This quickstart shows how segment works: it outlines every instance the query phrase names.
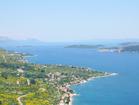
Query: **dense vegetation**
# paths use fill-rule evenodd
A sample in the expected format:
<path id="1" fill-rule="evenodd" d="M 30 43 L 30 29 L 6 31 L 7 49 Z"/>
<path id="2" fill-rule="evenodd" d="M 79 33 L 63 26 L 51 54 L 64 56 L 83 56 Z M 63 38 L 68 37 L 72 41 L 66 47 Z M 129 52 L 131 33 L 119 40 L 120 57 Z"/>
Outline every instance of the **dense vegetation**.
<path id="1" fill-rule="evenodd" d="M 58 105 L 63 95 L 68 93 L 72 93 L 73 91 L 69 89 L 69 90 L 64 91 L 65 87 L 67 90 L 67 85 L 80 83 L 82 80 L 86 80 L 91 77 L 101 76 L 106 75 L 105 73 L 101 72 L 93 71 L 86 68 L 76 67 L 72 66 L 54 65 L 43 65 L 27 63 L 24 58 L 24 54 L 9 52 L 2 49 L 0 49 L 0 105 L 51 105 Z M 63 98 L 64 102 L 68 103 L 67 99 L 68 100 L 70 100 L 66 97 Z"/>

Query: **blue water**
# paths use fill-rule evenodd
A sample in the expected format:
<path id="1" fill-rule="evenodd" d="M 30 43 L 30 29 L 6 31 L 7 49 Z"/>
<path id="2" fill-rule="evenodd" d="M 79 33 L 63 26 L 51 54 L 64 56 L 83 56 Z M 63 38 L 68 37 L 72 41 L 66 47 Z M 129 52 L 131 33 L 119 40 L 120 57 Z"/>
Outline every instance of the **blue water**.
<path id="1" fill-rule="evenodd" d="M 88 82 L 88 83 L 76 86 L 72 86 L 76 93 L 81 95 L 74 97 L 73 105 L 78 105 L 139 105 L 139 53 L 100 53 L 94 50 L 90 49 L 67 49 L 62 47 L 64 46 L 37 46 L 35 47 L 25 47 L 21 48 L 13 47 L 7 47 L 7 49 L 16 51 L 29 53 L 34 55 L 36 56 L 28 58 L 29 61 L 34 63 L 47 64 L 70 64 L 79 66 L 90 67 L 97 70 L 102 71 L 112 72 L 116 72 L 120 75 L 111 77 L 106 78 L 102 78 L 91 81 Z"/>

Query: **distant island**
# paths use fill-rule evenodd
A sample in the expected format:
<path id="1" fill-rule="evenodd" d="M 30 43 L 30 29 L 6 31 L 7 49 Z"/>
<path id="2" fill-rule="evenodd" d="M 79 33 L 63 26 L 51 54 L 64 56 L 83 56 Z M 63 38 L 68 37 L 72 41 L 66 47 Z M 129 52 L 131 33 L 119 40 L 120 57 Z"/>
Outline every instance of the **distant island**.
<path id="1" fill-rule="evenodd" d="M 120 45 L 109 47 L 104 47 L 106 46 L 101 44 L 95 45 L 88 45 L 84 44 L 72 45 L 67 46 L 64 48 L 69 48 L 84 49 L 95 49 L 100 52 L 119 52 L 117 53 L 126 52 L 139 52 L 139 42 L 127 42 L 123 43 L 118 44 Z"/>
<path id="2" fill-rule="evenodd" d="M 139 54 L 139 42 L 129 42 L 125 43 L 122 43 L 115 47 L 108 47 L 104 48 L 106 47 L 102 48 L 99 48 L 98 51 L 103 52 L 117 52 L 121 53 L 122 52 L 138 52 Z"/>
<path id="3" fill-rule="evenodd" d="M 105 46 L 103 45 L 88 45 L 82 44 L 80 45 L 71 45 L 64 47 L 67 48 L 75 48 L 88 49 L 92 49 L 101 48 Z"/>
<path id="4" fill-rule="evenodd" d="M 18 53 L 13 52 L 2 49 L 0 49 L 0 105 L 71 105 L 72 101 L 72 97 L 76 94 L 74 92 L 71 88 L 70 90 L 70 85 L 76 84 L 80 84 L 85 82 L 92 78 L 106 77 L 108 76 L 114 75 L 116 74 L 111 73 L 95 71 L 96 70 L 91 70 L 90 68 L 78 67 L 70 65 L 66 65 L 58 64 L 53 65 L 43 64 L 45 65 L 38 64 L 34 64 L 27 62 L 25 58 L 26 54 Z"/>

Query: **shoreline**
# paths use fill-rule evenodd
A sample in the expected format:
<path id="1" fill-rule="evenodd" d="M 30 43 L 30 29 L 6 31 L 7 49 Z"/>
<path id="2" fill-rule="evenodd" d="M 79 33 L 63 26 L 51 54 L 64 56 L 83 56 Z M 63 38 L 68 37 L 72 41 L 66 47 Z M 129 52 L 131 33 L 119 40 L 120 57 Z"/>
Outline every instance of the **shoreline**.
<path id="1" fill-rule="evenodd" d="M 84 84 L 89 81 L 94 80 L 99 78 L 103 78 L 107 77 L 114 76 L 118 75 L 118 73 L 110 73 L 110 74 L 106 72 L 104 72 L 108 74 L 107 75 L 95 77 L 92 77 L 86 80 L 82 80 L 81 82 L 77 84 L 72 84 L 75 85 L 79 85 Z M 73 105 L 73 101 L 74 97 L 80 95 L 75 93 L 70 93 L 70 101 L 68 105 Z M 70 86 L 72 85 L 66 86 L 71 89 Z M 61 104 L 59 105 L 63 105 L 65 104 Z"/>
<path id="2" fill-rule="evenodd" d="M 100 78 L 110 77 L 111 76 L 115 76 L 119 74 L 117 73 L 112 73 L 104 72 L 105 74 L 103 76 L 91 77 L 86 80 L 82 80 L 76 83 L 71 83 L 66 85 L 65 88 L 69 89 L 73 91 L 70 87 L 70 86 L 77 85 L 85 84 L 85 83 L 90 81 L 93 80 Z M 70 103 L 66 104 L 65 103 L 62 99 L 59 104 L 60 105 L 73 105 L 73 100 L 75 96 L 79 96 L 79 94 L 77 94 L 73 92 L 73 93 L 68 92 L 64 95 L 68 95 L 69 97 L 69 102 Z M 36 56 L 38 55 L 24 55 L 24 53 L 14 52 L 16 53 L 23 54 L 25 59 L 24 60 L 27 64 L 29 62 L 27 58 Z M 20 103 L 20 99 L 19 97 L 19 101 Z M 23 98 L 25 96 L 24 94 Z M 63 95 L 62 97 L 64 97 Z"/>

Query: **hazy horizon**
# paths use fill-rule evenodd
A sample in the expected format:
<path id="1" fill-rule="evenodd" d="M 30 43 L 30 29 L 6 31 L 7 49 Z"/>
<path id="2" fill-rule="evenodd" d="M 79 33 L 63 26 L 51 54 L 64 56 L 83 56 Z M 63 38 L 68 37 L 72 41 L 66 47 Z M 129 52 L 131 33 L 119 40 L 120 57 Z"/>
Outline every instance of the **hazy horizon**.
<path id="1" fill-rule="evenodd" d="M 4 0 L 6 1 L 1 1 L 0 6 L 0 36 L 8 37 L 13 39 L 20 40 L 31 39 L 35 39 L 40 40 L 46 42 L 78 42 L 82 41 L 105 40 L 139 40 L 139 29 L 138 31 L 139 23 L 139 0 L 117 0 L 113 1 L 109 0 L 104 0 L 106 1 L 100 0 L 96 1 L 90 0 L 85 1 L 81 0 L 72 0 L 68 1 L 60 0 L 59 1 L 55 0 L 47 1 L 49 0 L 39 0 L 41 1 L 33 0 L 27 0 L 21 1 L 15 0 L 9 1 L 11 0 Z"/>

